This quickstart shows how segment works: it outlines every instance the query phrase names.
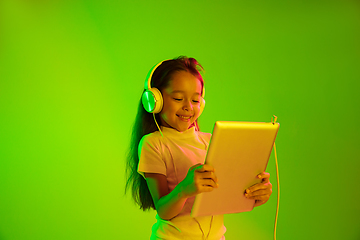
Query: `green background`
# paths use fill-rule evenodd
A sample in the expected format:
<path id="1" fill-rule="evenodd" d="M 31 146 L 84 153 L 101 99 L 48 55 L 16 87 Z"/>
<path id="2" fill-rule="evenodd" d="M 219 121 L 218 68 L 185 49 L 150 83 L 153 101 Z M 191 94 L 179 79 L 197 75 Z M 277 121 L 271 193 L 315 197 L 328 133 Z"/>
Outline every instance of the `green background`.
<path id="1" fill-rule="evenodd" d="M 277 235 L 279 239 L 360 239 L 359 146 L 360 14 L 360 3 L 354 0 L 330 1 L 248 1 L 232 0 L 216 1 L 194 0 L 172 1 L 88 1 L 1 0 L 0 5 L 0 240 L 148 239 L 156 212 L 141 212 L 128 196 L 124 196 L 124 159 L 128 146 L 130 132 L 146 75 L 151 67 L 162 60 L 184 55 L 196 58 L 205 67 L 206 106 L 200 121 L 203 132 L 211 132 L 215 120 L 260 121 L 269 122 L 274 113 L 281 125 L 276 143 L 280 173 L 281 195 Z M 227 239 L 272 239 L 276 205 L 276 180 L 275 161 L 272 154 L 267 170 L 271 175 L 274 191 L 268 203 L 247 213 L 226 215 Z"/>

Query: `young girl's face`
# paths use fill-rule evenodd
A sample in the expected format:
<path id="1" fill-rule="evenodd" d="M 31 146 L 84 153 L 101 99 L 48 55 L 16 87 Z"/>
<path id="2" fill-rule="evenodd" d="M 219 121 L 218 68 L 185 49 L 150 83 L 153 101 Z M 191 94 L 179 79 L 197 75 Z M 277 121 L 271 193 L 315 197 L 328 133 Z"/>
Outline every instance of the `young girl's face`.
<path id="1" fill-rule="evenodd" d="M 163 126 L 173 128 L 181 132 L 187 130 L 195 121 L 199 117 L 200 107 L 200 103 L 202 87 L 200 80 L 190 73 L 185 71 L 174 72 L 172 79 L 167 87 L 161 91 L 163 96 L 164 102 L 163 108 L 160 114 L 161 123 Z"/>

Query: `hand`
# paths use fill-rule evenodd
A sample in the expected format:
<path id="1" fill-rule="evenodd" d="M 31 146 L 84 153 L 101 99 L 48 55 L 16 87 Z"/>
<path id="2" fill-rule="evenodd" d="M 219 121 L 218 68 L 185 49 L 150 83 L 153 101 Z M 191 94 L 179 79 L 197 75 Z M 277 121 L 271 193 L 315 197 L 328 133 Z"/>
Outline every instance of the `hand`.
<path id="1" fill-rule="evenodd" d="M 245 193 L 245 197 L 249 198 L 250 199 L 255 199 L 255 207 L 261 205 L 265 203 L 269 200 L 269 198 L 272 193 L 272 185 L 269 180 L 271 174 L 264 172 L 256 176 L 261 179 L 262 179 L 261 183 L 256 184 L 246 189 Z"/>
<path id="2" fill-rule="evenodd" d="M 216 176 L 214 172 L 214 168 L 212 166 L 204 164 L 204 165 L 200 164 L 196 164 L 190 168 L 187 175 L 184 180 L 180 183 L 179 184 L 181 188 L 182 195 L 187 198 L 191 197 L 203 192 L 209 192 L 218 187 L 217 181 L 218 181 Z"/>

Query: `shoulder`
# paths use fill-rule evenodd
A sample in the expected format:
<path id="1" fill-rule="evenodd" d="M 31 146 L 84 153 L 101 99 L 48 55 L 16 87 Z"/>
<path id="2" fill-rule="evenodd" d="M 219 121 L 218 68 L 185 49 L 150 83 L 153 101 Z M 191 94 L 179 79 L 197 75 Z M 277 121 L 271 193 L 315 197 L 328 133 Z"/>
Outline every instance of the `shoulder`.
<path id="1" fill-rule="evenodd" d="M 150 147 L 159 149 L 162 143 L 162 138 L 161 134 L 157 131 L 143 136 L 140 141 L 139 145 L 139 149 L 143 148 L 145 146 L 152 146 Z"/>
<path id="2" fill-rule="evenodd" d="M 161 135 L 159 131 L 155 131 L 157 132 L 153 132 L 143 136 L 141 140 L 142 141 L 147 141 L 145 142 L 151 141 L 149 142 L 156 141 L 161 141 L 162 136 Z"/>

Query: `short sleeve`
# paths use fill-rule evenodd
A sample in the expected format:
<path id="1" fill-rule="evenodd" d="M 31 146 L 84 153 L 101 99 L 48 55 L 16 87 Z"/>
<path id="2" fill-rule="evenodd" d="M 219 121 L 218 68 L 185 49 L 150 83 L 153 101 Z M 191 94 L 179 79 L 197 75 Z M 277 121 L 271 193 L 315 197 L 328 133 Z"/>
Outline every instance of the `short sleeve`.
<path id="1" fill-rule="evenodd" d="M 145 135 L 141 140 L 138 147 L 139 162 L 138 167 L 138 173 L 145 177 L 144 173 L 157 173 L 162 174 L 166 176 L 166 165 L 163 158 L 161 141 L 155 136 L 149 135 Z"/>

